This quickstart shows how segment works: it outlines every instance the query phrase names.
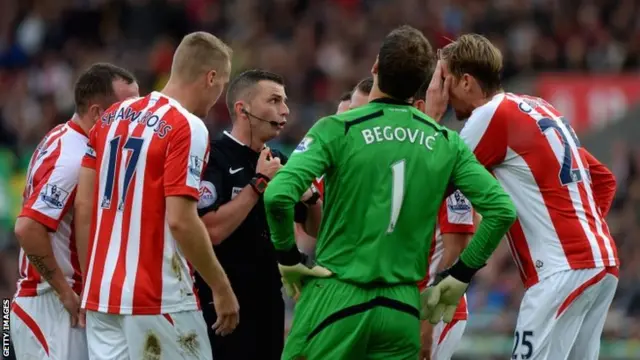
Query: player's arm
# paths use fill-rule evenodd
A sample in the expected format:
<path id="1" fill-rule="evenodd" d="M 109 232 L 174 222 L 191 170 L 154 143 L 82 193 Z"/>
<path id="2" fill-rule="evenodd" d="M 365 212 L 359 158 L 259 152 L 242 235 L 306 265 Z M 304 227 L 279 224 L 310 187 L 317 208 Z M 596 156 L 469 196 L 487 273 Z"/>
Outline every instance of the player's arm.
<path id="1" fill-rule="evenodd" d="M 452 176 L 453 183 L 470 201 L 473 206 L 482 217 L 482 222 L 468 245 L 460 255 L 460 259 L 452 269 L 460 270 L 458 280 L 469 282 L 474 273 L 483 266 L 494 251 L 502 238 L 516 219 L 516 213 L 514 205 L 509 196 L 494 177 L 480 164 L 474 155 L 465 144 L 461 142 L 456 134 L 450 133 L 451 140 L 458 142 L 458 157 Z"/>
<path id="2" fill-rule="evenodd" d="M 67 282 L 63 273 L 55 257 L 49 232 L 56 232 L 60 222 L 68 212 L 73 204 L 75 193 L 76 179 L 78 171 L 75 167 L 61 165 L 67 162 L 59 158 L 58 163 L 50 172 L 49 177 L 45 176 L 46 183 L 36 184 L 29 197 L 25 200 L 23 209 L 16 221 L 14 231 L 19 243 L 30 263 L 41 276 L 45 280 L 49 283 L 56 293 L 62 298 L 69 295 L 75 294 L 72 288 Z"/>
<path id="3" fill-rule="evenodd" d="M 579 148 L 579 151 L 583 158 L 587 163 L 589 170 L 594 197 L 597 205 L 603 216 L 607 215 L 610 209 L 614 199 L 617 185 L 615 177 L 611 171 L 584 148 Z"/>
<path id="4" fill-rule="evenodd" d="M 95 133 L 93 129 L 90 133 L 87 149 L 82 161 L 82 166 L 79 173 L 77 191 L 74 206 L 74 220 L 76 245 L 79 263 L 84 280 L 86 277 L 88 267 L 87 262 L 89 254 L 89 240 L 90 236 L 96 188 L 96 172 Z"/>
<path id="5" fill-rule="evenodd" d="M 76 238 L 76 243 L 78 258 L 83 278 L 87 275 L 87 267 L 88 251 L 94 201 L 94 194 L 96 174 L 95 169 L 82 166 L 80 172 L 78 182 L 77 194 L 74 206 L 74 222 Z"/>
<path id="6" fill-rule="evenodd" d="M 229 282 L 224 271 L 218 261 L 209 240 L 208 232 L 198 215 L 197 206 L 201 176 L 205 169 L 204 165 L 208 151 L 208 135 L 205 129 L 191 129 L 186 125 L 173 131 L 169 140 L 167 152 L 168 156 L 164 165 L 164 188 L 167 213 L 167 221 L 171 232 L 187 259 L 201 275 L 214 292 L 221 291 L 231 291 Z M 201 130 L 192 140 L 191 131 Z"/>
<path id="7" fill-rule="evenodd" d="M 204 178 L 213 188 L 215 200 L 210 204 L 207 204 L 199 209 L 202 221 L 206 227 L 211 242 L 215 245 L 222 243 L 232 233 L 241 225 L 258 201 L 260 197 L 256 191 L 249 185 L 245 186 L 238 195 L 232 199 L 228 199 L 222 192 L 223 187 L 222 178 L 222 172 L 227 170 L 215 167 L 211 167 L 205 174 Z"/>
<path id="8" fill-rule="evenodd" d="M 270 183 L 264 195 L 264 200 L 267 218 L 271 234 L 271 239 L 278 254 L 279 264 L 290 265 L 300 262 L 300 255 L 296 246 L 293 224 L 295 207 L 304 193 L 315 178 L 325 173 L 332 163 L 331 138 L 331 131 L 336 131 L 339 126 L 332 118 L 323 118 L 316 123 L 298 146 L 285 166 L 281 169 Z"/>
<path id="9" fill-rule="evenodd" d="M 474 212 L 471 206 L 466 206 L 468 203 L 460 191 L 456 191 L 440 209 L 438 221 L 444 246 L 442 259 L 440 263 L 440 271 L 453 265 L 460 255 L 471 239 L 475 231 L 474 220 Z M 450 208 L 449 204 L 460 204 L 459 208 L 454 211 Z"/>

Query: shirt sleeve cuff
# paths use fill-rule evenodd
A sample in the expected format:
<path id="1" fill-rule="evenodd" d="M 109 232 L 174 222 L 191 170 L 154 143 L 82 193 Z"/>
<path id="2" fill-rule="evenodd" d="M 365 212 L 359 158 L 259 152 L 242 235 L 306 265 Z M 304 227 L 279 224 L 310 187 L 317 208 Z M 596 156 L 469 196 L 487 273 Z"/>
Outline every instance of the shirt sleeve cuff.
<path id="1" fill-rule="evenodd" d="M 164 191 L 165 193 L 165 197 L 172 196 L 182 196 L 189 197 L 197 201 L 199 200 L 199 190 L 186 186 L 172 186 L 170 187 L 165 187 Z"/>
<path id="2" fill-rule="evenodd" d="M 31 219 L 41 224 L 47 228 L 51 232 L 56 232 L 59 225 L 59 221 L 41 213 L 39 211 L 29 208 L 23 209 L 18 217 L 26 217 Z"/>

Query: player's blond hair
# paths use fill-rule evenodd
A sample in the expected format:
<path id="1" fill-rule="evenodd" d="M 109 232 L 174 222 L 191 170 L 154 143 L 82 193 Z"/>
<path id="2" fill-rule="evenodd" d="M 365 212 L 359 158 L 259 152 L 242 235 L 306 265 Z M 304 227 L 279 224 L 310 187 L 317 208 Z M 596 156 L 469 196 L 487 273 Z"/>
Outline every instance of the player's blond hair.
<path id="1" fill-rule="evenodd" d="M 446 61 L 450 72 L 458 79 L 466 73 L 470 75 L 476 79 L 484 92 L 488 95 L 495 93 L 501 89 L 501 76 L 503 64 L 503 58 L 499 49 L 491 43 L 488 39 L 481 35 L 475 34 L 466 34 L 461 36 L 455 41 L 445 46 L 440 52 L 440 58 Z"/>
<path id="2" fill-rule="evenodd" d="M 191 33 L 185 36 L 177 48 L 174 54 L 171 72 L 182 80 L 187 82 L 196 80 L 201 75 L 212 70 L 223 71 L 225 67 L 231 59 L 232 51 L 230 47 L 217 37 L 209 33 L 200 31 Z"/>

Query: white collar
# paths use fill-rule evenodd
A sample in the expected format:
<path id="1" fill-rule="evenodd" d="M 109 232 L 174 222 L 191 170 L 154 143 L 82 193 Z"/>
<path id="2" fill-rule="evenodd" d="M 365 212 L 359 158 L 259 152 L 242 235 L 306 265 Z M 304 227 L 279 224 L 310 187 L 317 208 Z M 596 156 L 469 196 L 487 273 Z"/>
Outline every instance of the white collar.
<path id="1" fill-rule="evenodd" d="M 223 130 L 223 134 L 227 136 L 234 141 L 239 144 L 243 146 L 248 146 L 242 142 L 235 137 L 229 132 L 225 130 L 224 132 Z"/>

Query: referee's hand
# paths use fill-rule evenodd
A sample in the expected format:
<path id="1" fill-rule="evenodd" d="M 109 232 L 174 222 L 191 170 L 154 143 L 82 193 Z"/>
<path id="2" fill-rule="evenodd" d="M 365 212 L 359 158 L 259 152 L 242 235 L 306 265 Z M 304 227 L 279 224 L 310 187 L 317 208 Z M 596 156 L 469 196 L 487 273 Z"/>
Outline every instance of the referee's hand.
<path id="1" fill-rule="evenodd" d="M 261 152 L 257 164 L 256 169 L 256 173 L 262 174 L 270 179 L 274 177 L 277 171 L 282 167 L 280 158 L 271 156 L 271 152 L 269 148 L 265 147 Z"/>
<path id="2" fill-rule="evenodd" d="M 231 333 L 235 329 L 239 322 L 239 304 L 235 295 L 230 285 L 225 287 L 224 286 L 224 291 L 217 292 L 213 294 L 213 302 L 217 317 L 216 321 L 212 327 L 216 334 L 217 335 L 225 336 Z"/>

